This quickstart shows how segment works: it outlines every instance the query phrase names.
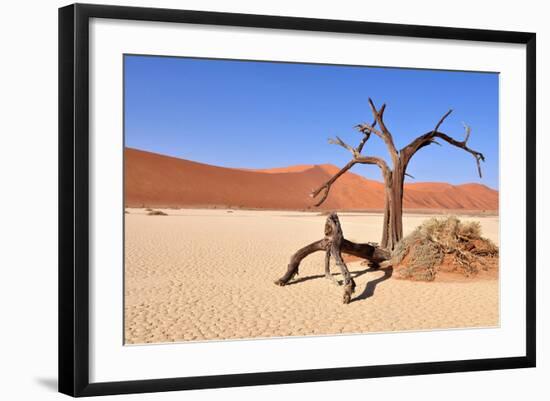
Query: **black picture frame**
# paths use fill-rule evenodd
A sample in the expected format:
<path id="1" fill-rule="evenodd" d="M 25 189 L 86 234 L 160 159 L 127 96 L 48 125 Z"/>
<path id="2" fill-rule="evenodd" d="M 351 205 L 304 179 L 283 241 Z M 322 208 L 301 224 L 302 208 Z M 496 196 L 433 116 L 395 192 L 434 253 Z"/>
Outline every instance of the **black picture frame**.
<path id="1" fill-rule="evenodd" d="M 536 34 L 532 33 L 364 22 L 258 15 L 98 5 L 74 4 L 59 9 L 59 391 L 72 396 L 87 396 L 227 387 L 395 376 L 534 367 L 536 362 L 536 313 L 535 309 L 536 255 L 535 153 L 536 136 Z M 98 18 L 198 24 L 377 35 L 524 44 L 526 48 L 526 131 L 527 135 L 526 218 L 526 352 L 524 356 L 489 359 L 442 361 L 375 366 L 359 366 L 340 368 L 203 376 L 112 382 L 90 383 L 89 376 L 89 192 L 89 115 L 89 78 L 88 74 L 89 48 L 89 20 Z"/>

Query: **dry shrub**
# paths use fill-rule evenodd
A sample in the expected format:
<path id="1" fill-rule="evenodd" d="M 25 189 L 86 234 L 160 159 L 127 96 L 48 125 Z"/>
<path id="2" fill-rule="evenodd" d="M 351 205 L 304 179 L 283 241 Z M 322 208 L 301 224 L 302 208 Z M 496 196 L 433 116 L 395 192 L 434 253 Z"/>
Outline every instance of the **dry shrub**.
<path id="1" fill-rule="evenodd" d="M 439 270 L 458 272 L 468 277 L 474 275 L 481 270 L 486 270 L 495 264 L 487 260 L 498 256 L 498 247 L 488 239 L 481 237 L 481 227 L 479 222 L 462 222 L 457 218 L 453 216 L 446 218 L 431 218 L 418 227 L 409 235 L 400 241 L 392 253 L 392 264 L 397 267 L 397 272 L 400 277 L 414 280 L 431 281 L 435 279 Z"/>
<path id="2" fill-rule="evenodd" d="M 159 210 L 152 210 L 148 212 L 147 215 L 152 216 L 166 216 L 168 215 L 164 212 Z"/>

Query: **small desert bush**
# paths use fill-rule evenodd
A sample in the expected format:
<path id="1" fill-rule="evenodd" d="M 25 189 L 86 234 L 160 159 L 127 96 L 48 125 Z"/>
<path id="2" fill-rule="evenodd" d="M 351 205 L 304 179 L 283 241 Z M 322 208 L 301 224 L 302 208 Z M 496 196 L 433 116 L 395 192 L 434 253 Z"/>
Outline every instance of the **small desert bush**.
<path id="1" fill-rule="evenodd" d="M 453 216 L 446 218 L 431 218 L 418 227 L 409 235 L 401 240 L 392 252 L 392 264 L 399 267 L 398 272 L 400 277 L 416 280 L 433 281 L 443 265 L 447 271 L 461 272 L 466 276 L 474 275 L 481 269 L 487 270 L 488 266 L 486 259 L 498 256 L 498 248 L 491 240 L 481 237 L 481 227 L 479 222 L 462 222 L 457 218 Z"/>
<path id="2" fill-rule="evenodd" d="M 148 213 L 149 216 L 166 216 L 168 215 L 164 212 L 159 210 L 150 210 Z"/>

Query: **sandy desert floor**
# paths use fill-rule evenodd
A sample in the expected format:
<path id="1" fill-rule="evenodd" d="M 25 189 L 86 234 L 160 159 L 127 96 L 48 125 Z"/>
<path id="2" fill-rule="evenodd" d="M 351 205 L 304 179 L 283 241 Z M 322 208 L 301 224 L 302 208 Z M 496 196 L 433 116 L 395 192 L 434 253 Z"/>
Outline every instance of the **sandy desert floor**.
<path id="1" fill-rule="evenodd" d="M 317 335 L 466 327 L 486 327 L 499 325 L 499 280 L 475 280 L 460 282 L 413 282 L 391 278 L 392 270 L 373 270 L 357 262 L 347 264 L 358 286 L 350 305 L 341 304 L 342 290 L 323 277 L 323 253 L 316 253 L 305 259 L 294 282 L 281 288 L 272 283 L 285 272 L 290 257 L 298 248 L 323 237 L 325 216 L 306 212 L 225 210 L 215 209 L 162 209 L 169 216 L 147 216 L 145 209 L 127 209 L 125 236 L 125 341 L 129 344 L 267 337 Z M 382 215 L 374 213 L 339 213 L 346 238 L 356 242 L 378 241 L 381 235 Z M 483 235 L 498 243 L 498 216 L 469 217 L 463 216 L 463 220 L 477 220 L 481 222 Z M 430 216 L 409 214 L 404 217 L 405 235 Z M 332 271 L 336 274 L 337 270 L 332 261 Z"/>

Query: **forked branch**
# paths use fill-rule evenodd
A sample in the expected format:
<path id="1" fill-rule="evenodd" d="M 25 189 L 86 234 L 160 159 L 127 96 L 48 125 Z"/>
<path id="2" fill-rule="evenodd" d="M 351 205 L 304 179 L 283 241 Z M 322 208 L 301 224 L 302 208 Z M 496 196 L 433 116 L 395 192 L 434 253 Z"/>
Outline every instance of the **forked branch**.
<path id="1" fill-rule="evenodd" d="M 473 156 L 476 161 L 479 177 L 482 178 L 481 161 L 485 162 L 485 158 L 482 153 L 472 149 L 467 146 L 467 141 L 469 137 L 470 133 L 470 129 L 467 125 L 465 140 L 461 141 L 458 141 L 449 136 L 444 133 L 440 132 L 436 132 L 435 136 L 445 141 L 454 146 L 462 149 L 469 153 Z"/>
<path id="2" fill-rule="evenodd" d="M 420 149 L 433 143 L 440 145 L 439 143 L 435 141 L 435 137 L 441 139 L 454 146 L 464 150 L 472 155 L 476 161 L 479 176 L 482 177 L 481 162 L 486 160 L 482 153 L 468 147 L 467 143 L 470 137 L 471 132 L 471 128 L 463 122 L 465 129 L 465 135 L 464 140 L 459 141 L 442 132 L 439 131 L 440 126 L 451 113 L 453 109 L 451 109 L 442 116 L 432 131 L 418 137 L 400 151 L 406 166 L 414 154 Z"/>
<path id="3" fill-rule="evenodd" d="M 380 126 L 380 130 L 375 129 L 373 124 L 370 125 L 366 123 L 360 124 L 355 127 L 359 130 L 364 133 L 366 132 L 375 134 L 383 140 L 386 145 L 389 154 L 392 160 L 394 167 L 398 161 L 398 153 L 394 143 L 393 138 L 391 134 L 384 123 L 383 116 L 386 106 L 384 103 L 380 109 L 381 110 L 377 110 L 371 98 L 369 98 L 368 101 L 376 123 Z"/>
<path id="4" fill-rule="evenodd" d="M 344 148 L 352 153 L 352 160 L 348 163 L 326 182 L 317 189 L 312 191 L 310 195 L 313 199 L 322 193 L 322 195 L 315 205 L 316 207 L 321 205 L 327 198 L 332 184 L 341 176 L 356 164 L 376 164 L 383 170 L 384 174 L 388 174 L 389 170 L 383 159 L 372 157 L 361 156 L 361 153 L 365 144 L 370 138 L 372 130 L 377 130 L 373 127 L 377 124 L 376 118 L 370 126 L 370 129 L 361 129 L 360 131 L 363 135 L 363 137 L 356 148 L 354 148 L 343 141 L 340 137 L 336 136 L 335 138 L 329 138 L 328 142 L 331 144 L 335 144 Z"/>

